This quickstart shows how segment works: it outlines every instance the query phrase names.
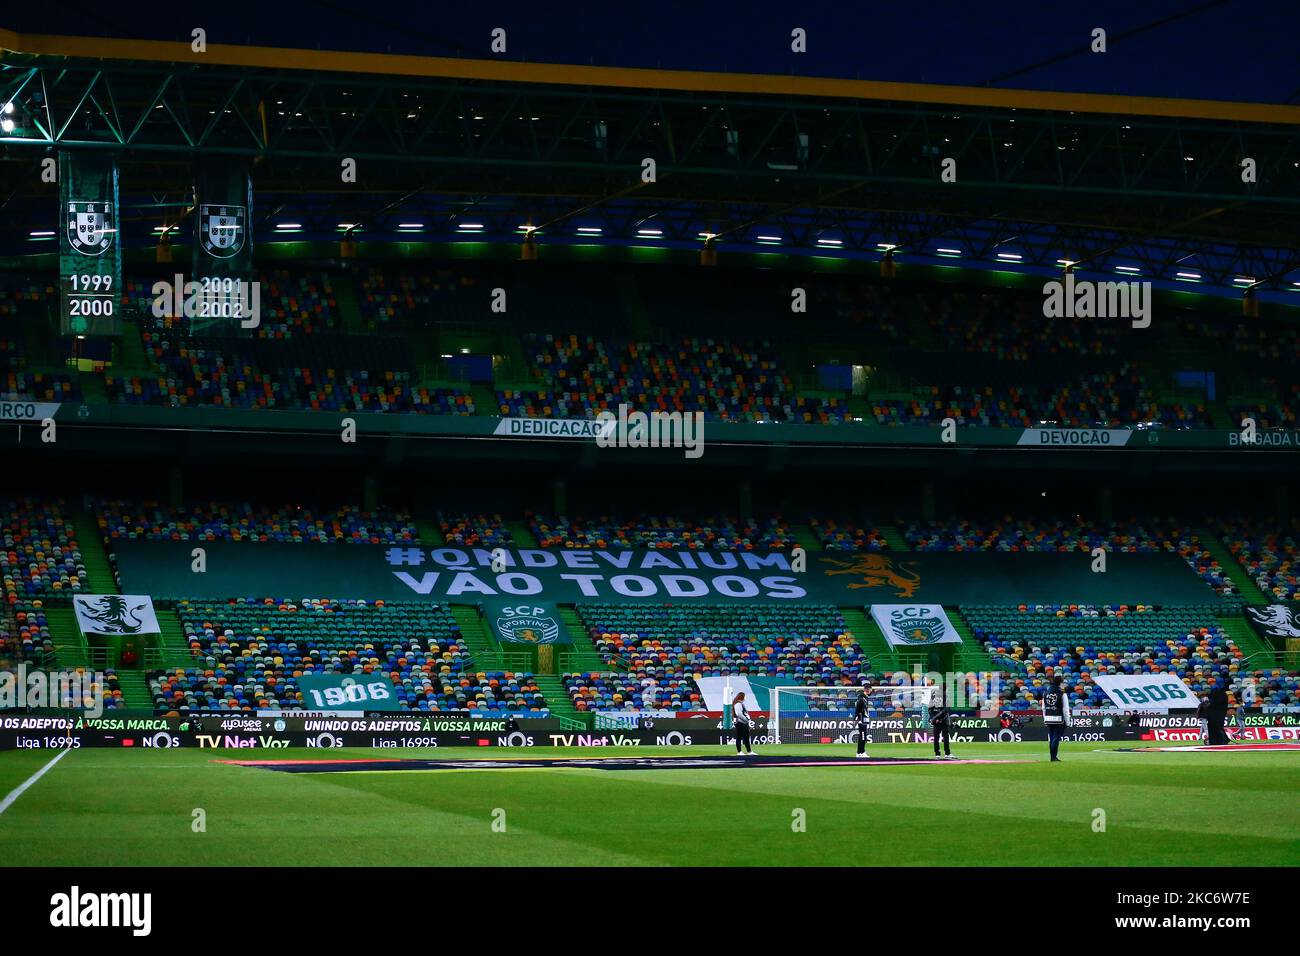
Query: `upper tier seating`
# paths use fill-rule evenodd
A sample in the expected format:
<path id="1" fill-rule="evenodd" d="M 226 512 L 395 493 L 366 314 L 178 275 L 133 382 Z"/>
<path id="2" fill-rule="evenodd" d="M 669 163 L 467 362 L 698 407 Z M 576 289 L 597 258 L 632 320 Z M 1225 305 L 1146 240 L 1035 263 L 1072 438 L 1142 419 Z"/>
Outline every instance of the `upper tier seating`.
<path id="1" fill-rule="evenodd" d="M 89 589 L 81 553 L 70 520 L 65 517 L 63 501 L 20 499 L 16 500 L 0 500 L 0 585 L 6 595 L 28 596 Z"/>
<path id="2" fill-rule="evenodd" d="M 634 516 L 569 517 L 562 515 L 528 514 L 528 525 L 541 547 L 583 548 L 636 547 L 659 549 L 774 551 L 792 548 L 797 542 L 783 519 L 778 516 L 757 521 L 720 515 L 688 519 L 671 516 L 640 515 Z"/>
<path id="3" fill-rule="evenodd" d="M 329 543 L 406 544 L 418 541 L 418 533 L 411 515 L 398 511 L 367 512 L 353 506 L 319 510 L 301 507 L 267 508 L 246 504 L 205 503 L 176 508 L 149 501 L 100 500 L 95 506 L 99 526 L 106 539 L 268 541 Z"/>
<path id="4" fill-rule="evenodd" d="M 1297 600 L 1300 595 L 1300 522 L 1293 521 L 1290 527 L 1259 519 L 1236 518 L 1222 521 L 1222 540 L 1239 562 L 1246 573 L 1267 597 L 1280 601 Z"/>
<path id="5" fill-rule="evenodd" d="M 293 270 L 275 270 L 258 274 L 260 312 L 257 326 L 238 332 L 254 339 L 281 341 L 326 331 L 339 325 L 338 306 L 330 276 L 321 272 Z M 174 339 L 190 330 L 185 316 L 154 315 L 154 280 L 128 276 L 124 281 L 123 307 L 135 310 L 141 319 L 141 329 L 171 332 Z M 172 276 L 165 276 L 163 280 L 172 281 Z"/>
<path id="6" fill-rule="evenodd" d="M 524 348 L 533 358 L 532 374 L 539 388 L 521 391 L 509 390 L 497 392 L 501 414 L 514 416 L 591 418 L 603 410 L 617 413 L 620 403 L 641 412 L 703 412 L 706 418 L 726 421 L 831 423 L 846 420 L 848 413 L 842 400 L 799 397 L 770 344 L 753 345 L 706 338 L 689 338 L 673 344 L 609 343 L 590 337 L 542 335 L 529 337 Z"/>
<path id="7" fill-rule="evenodd" d="M 513 547 L 516 543 L 510 530 L 505 526 L 501 515 L 450 513 L 439 511 L 437 515 L 438 526 L 443 536 L 443 544 L 465 547 Z"/>
<path id="8" fill-rule="evenodd" d="M 1193 529 L 1172 519 L 1155 517 L 1105 523 L 1088 521 L 1079 517 L 1026 519 L 1005 516 L 1000 519 L 954 519 L 930 521 L 900 521 L 899 526 L 912 549 L 919 551 L 1089 552 L 1098 547 L 1120 553 L 1178 553 L 1215 592 L 1226 597 L 1240 596 L 1240 589 L 1232 580 L 1233 569 L 1222 568 Z"/>
<path id="9" fill-rule="evenodd" d="M 814 515 L 809 518 L 809 525 L 817 536 L 823 550 L 844 551 L 878 551 L 889 550 L 889 545 L 881 530 L 870 522 L 865 522 L 857 518 L 839 518 L 823 515 Z"/>

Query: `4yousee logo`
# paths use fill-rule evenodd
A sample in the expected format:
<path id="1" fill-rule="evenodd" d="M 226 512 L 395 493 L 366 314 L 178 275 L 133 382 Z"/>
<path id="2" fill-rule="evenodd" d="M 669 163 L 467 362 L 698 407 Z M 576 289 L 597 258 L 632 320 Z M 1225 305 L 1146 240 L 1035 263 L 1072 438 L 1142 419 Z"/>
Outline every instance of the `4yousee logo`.
<path id="1" fill-rule="evenodd" d="M 135 937 L 149 936 L 151 931 L 152 894 L 148 893 L 104 893 L 82 892 L 79 886 L 73 885 L 68 893 L 56 893 L 51 898 L 50 925 L 57 928 L 94 928 L 129 927 Z"/>

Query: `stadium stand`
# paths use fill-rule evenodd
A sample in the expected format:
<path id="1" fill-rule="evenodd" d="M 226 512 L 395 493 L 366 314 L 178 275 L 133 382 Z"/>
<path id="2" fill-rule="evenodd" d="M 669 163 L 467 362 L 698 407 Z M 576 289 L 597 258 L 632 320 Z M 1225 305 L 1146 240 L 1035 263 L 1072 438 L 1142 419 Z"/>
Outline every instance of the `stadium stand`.
<path id="1" fill-rule="evenodd" d="M 348 505 L 322 511 L 301 507 L 256 507 L 247 503 L 203 503 L 173 509 L 155 501 L 100 500 L 93 505 L 100 529 L 106 541 L 121 539 L 259 541 L 363 544 L 406 544 L 418 541 L 418 533 L 411 515 L 401 511 L 367 511 Z"/>
<path id="2" fill-rule="evenodd" d="M 83 590 L 86 571 L 71 522 L 65 517 L 63 501 L 19 500 L 0 501 L 0 577 L 6 597 L 25 596 Z"/>
<path id="3" fill-rule="evenodd" d="M 1052 676 L 1061 675 L 1076 705 L 1099 706 L 1109 700 L 1092 678 L 1098 674 L 1177 673 L 1198 694 L 1218 683 L 1236 692 L 1241 688 L 1243 654 L 1217 620 L 1214 606 L 1164 608 L 1144 605 L 1038 605 L 1014 607 L 964 606 L 959 609 L 977 638 L 986 645 L 996 666 L 1004 668 L 1014 689 L 1005 703 L 1009 709 L 1030 710 Z"/>
<path id="4" fill-rule="evenodd" d="M 1300 528 L 1294 524 L 1287 528 L 1239 517 L 1222 521 L 1222 540 L 1247 574 L 1267 597 L 1278 600 L 1296 600 L 1300 592 Z"/>
<path id="5" fill-rule="evenodd" d="M 1116 553 L 1148 553 L 1171 552 L 1179 554 L 1215 592 L 1225 597 L 1239 596 L 1240 590 L 1232 581 L 1230 570 L 1222 567 L 1195 530 L 1172 518 L 1151 517 L 1102 523 L 1090 521 L 1077 516 L 1023 519 L 1004 516 L 998 520 L 960 519 L 921 521 L 902 519 L 898 525 L 910 548 L 917 551 L 1088 552 L 1099 546 Z"/>
<path id="6" fill-rule="evenodd" d="M 501 413 L 512 416 L 589 418 L 603 410 L 616 411 L 621 403 L 645 411 L 702 411 L 707 419 L 748 422 L 797 422 L 828 423 L 845 421 L 848 411 L 839 399 L 800 398 L 770 343 L 750 344 L 703 338 L 687 338 L 673 344 L 613 343 L 576 335 L 532 335 L 524 345 L 532 360 L 531 374 L 540 387 L 529 390 L 501 390 L 497 395 Z"/>
<path id="7" fill-rule="evenodd" d="M 617 546 L 657 549 L 772 551 L 793 547 L 797 542 L 788 526 L 779 515 L 760 520 L 735 518 L 719 515 L 688 519 L 675 516 L 655 515 L 583 517 L 554 516 L 530 513 L 527 518 L 529 528 L 541 547 L 602 548 Z"/>
<path id="8" fill-rule="evenodd" d="M 512 533 L 499 514 L 490 514 L 445 513 L 440 511 L 437 515 L 438 527 L 443 536 L 443 544 L 470 547 L 510 547 L 516 544 Z"/>
<path id="9" fill-rule="evenodd" d="M 599 653 L 609 662 L 625 659 L 629 671 L 651 670 L 667 676 L 718 676 L 743 673 L 781 676 L 799 683 L 853 683 L 869 666 L 838 608 L 824 605 L 749 605 L 739 606 L 635 605 L 595 603 L 576 605 L 579 618 Z"/>
<path id="10" fill-rule="evenodd" d="M 475 277 L 461 270 L 449 268 L 412 271 L 369 267 L 359 279 L 359 304 L 367 327 L 374 329 L 400 329 L 422 324 L 436 317 L 443 320 L 465 306 L 460 304 L 478 283 Z"/>
<path id="11" fill-rule="evenodd" d="M 889 550 L 890 545 L 882 529 L 869 522 L 865 523 L 859 519 L 847 518 L 839 518 L 823 515 L 812 515 L 808 522 L 823 550 L 846 551 L 876 551 Z"/>
<path id="12" fill-rule="evenodd" d="M 549 712 L 531 674 L 502 671 L 476 671 L 450 611 L 443 605 L 346 602 L 317 599 L 305 600 L 243 599 L 222 603 L 181 601 L 176 610 L 196 659 L 193 667 L 153 671 L 148 682 L 158 709 L 182 711 L 201 710 L 299 709 L 305 705 L 296 678 L 304 673 L 385 673 L 392 681 L 402 710 L 469 710 L 492 714 L 509 712 L 543 716 Z"/>

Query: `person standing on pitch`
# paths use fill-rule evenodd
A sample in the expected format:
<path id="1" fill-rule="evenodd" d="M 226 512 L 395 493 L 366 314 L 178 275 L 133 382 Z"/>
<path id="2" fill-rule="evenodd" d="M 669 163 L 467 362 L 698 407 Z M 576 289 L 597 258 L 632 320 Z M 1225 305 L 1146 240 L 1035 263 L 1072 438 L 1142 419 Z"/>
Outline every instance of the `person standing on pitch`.
<path id="1" fill-rule="evenodd" d="M 856 758 L 864 758 L 868 756 L 865 751 L 865 743 L 868 729 L 869 713 L 868 695 L 870 690 L 870 684 L 864 684 L 855 706 L 854 715 L 857 726 L 858 740 Z"/>
<path id="2" fill-rule="evenodd" d="M 947 699 L 945 680 L 940 686 L 940 702 L 931 709 L 930 715 L 934 744 L 934 754 L 937 759 L 940 755 L 940 738 L 942 735 L 943 745 L 943 756 L 949 760 L 952 756 L 950 750 L 950 731 L 949 722 L 951 714 Z"/>
<path id="3" fill-rule="evenodd" d="M 731 706 L 736 746 L 738 755 L 742 754 L 742 744 L 744 753 L 751 756 L 754 754 L 751 743 L 751 718 L 745 703 L 745 693 L 741 692 L 736 695 Z"/>
<path id="4" fill-rule="evenodd" d="M 1066 729 L 1070 726 L 1071 718 L 1068 694 L 1063 690 L 1061 676 L 1052 677 L 1050 686 L 1044 693 L 1042 699 L 1042 708 L 1043 718 L 1048 730 L 1050 758 L 1052 762 L 1059 762 L 1058 752 L 1060 743 Z"/>
<path id="5" fill-rule="evenodd" d="M 1230 743 L 1225 730 L 1225 725 L 1229 703 L 1227 693 L 1222 681 L 1218 681 L 1210 691 L 1208 696 L 1206 718 L 1208 722 L 1209 745 L 1221 745 Z"/>

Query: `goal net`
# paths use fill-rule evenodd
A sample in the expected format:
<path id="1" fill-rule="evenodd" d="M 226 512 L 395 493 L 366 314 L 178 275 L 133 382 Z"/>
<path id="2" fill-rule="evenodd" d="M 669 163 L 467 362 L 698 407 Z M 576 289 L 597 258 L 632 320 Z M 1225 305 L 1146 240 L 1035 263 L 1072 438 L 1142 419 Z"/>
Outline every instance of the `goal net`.
<path id="1" fill-rule="evenodd" d="M 777 743 L 847 743 L 858 727 L 854 715 L 861 688 L 856 686 L 811 686 L 791 685 L 772 688 L 768 730 Z M 940 701 L 940 687 L 904 685 L 872 687 L 868 693 L 868 714 L 873 719 L 904 719 L 908 717 L 927 718 L 929 708 Z"/>

